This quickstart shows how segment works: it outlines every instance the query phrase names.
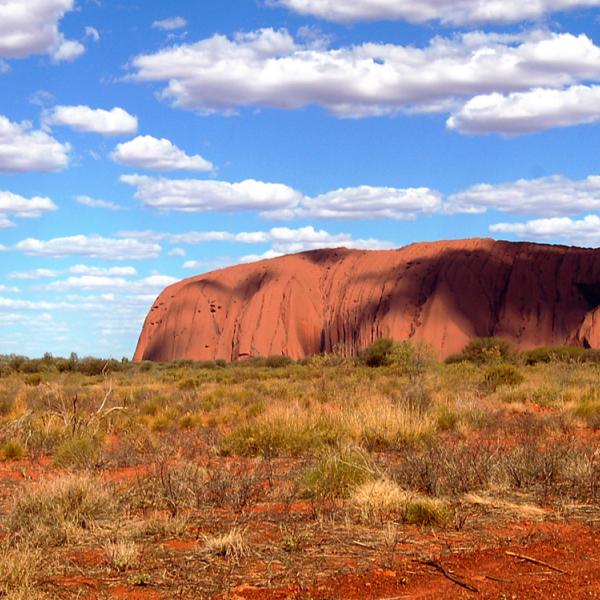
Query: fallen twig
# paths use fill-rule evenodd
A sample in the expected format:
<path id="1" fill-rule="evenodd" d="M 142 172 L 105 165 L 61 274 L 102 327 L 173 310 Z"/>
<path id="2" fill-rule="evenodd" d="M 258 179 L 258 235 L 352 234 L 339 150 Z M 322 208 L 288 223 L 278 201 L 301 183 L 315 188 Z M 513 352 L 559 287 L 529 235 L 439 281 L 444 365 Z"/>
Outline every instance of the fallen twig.
<path id="1" fill-rule="evenodd" d="M 476 593 L 480 591 L 477 588 L 454 575 L 447 571 L 439 562 L 432 560 L 416 560 L 421 564 L 433 567 L 448 579 L 454 583 L 470 591 Z"/>
<path id="2" fill-rule="evenodd" d="M 498 582 L 503 583 L 513 583 L 512 580 L 510 580 L 493 576 L 489 575 L 485 575 L 484 577 L 489 580 Z"/>
<path id="3" fill-rule="evenodd" d="M 516 553 L 509 551 L 505 551 L 506 555 L 521 559 L 538 565 L 544 566 L 554 571 L 567 575 L 569 573 L 563 570 L 548 563 L 534 558 L 529 556 Z"/>

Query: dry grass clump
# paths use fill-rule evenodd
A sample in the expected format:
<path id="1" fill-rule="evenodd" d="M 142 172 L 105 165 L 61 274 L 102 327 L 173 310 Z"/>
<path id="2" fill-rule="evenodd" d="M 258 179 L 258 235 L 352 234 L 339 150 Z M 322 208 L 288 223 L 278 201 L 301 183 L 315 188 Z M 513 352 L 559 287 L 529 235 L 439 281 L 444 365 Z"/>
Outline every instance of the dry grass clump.
<path id="1" fill-rule="evenodd" d="M 0 548 L 0 598 L 7 600 L 42 600 L 47 597 L 37 589 L 36 577 L 40 570 L 41 556 L 40 551 L 30 547 L 22 546 L 9 546 L 3 544 Z"/>
<path id="2" fill-rule="evenodd" d="M 354 443 L 363 445 L 369 449 L 387 449 L 407 444 L 414 444 L 434 435 L 436 430 L 436 419 L 428 413 L 395 403 L 387 397 L 376 395 L 354 396 L 324 403 L 314 402 L 287 404 L 276 402 L 268 406 L 265 411 L 233 430 L 222 439 L 219 448 L 222 453 L 249 456 L 263 455 L 276 456 L 297 456 L 310 451 L 342 444 Z"/>
<path id="3" fill-rule="evenodd" d="M 43 482 L 24 491 L 16 500 L 8 519 L 8 527 L 14 537 L 35 545 L 60 545 L 76 540 L 84 534 L 108 524 L 116 511 L 114 497 L 108 487 L 99 480 L 89 476 L 69 475 Z"/>
<path id="4" fill-rule="evenodd" d="M 375 520 L 382 521 L 388 518 L 397 518 L 407 523 L 419 525 L 446 526 L 452 521 L 453 512 L 445 501 L 404 490 L 394 482 L 386 478 L 382 478 L 374 481 L 364 483 L 358 486 L 352 491 L 349 502 L 359 513 L 361 519 L 367 522 Z"/>
<path id="5" fill-rule="evenodd" d="M 367 456 L 357 448 L 344 448 L 340 450 L 328 452 L 320 457 L 316 463 L 305 471 L 302 478 L 301 487 L 305 496 L 318 501 L 328 501 L 348 496 L 352 489 L 373 479 L 374 471 Z"/>
<path id="6" fill-rule="evenodd" d="M 225 534 L 216 536 L 204 536 L 204 545 L 201 551 L 206 554 L 214 556 L 218 556 L 238 561 L 249 554 L 249 548 L 244 538 L 245 531 L 239 527 L 235 527 Z"/>
<path id="7" fill-rule="evenodd" d="M 139 550 L 137 545 L 135 542 L 128 540 L 119 540 L 115 541 L 109 541 L 104 544 L 104 550 L 112 568 L 119 572 L 123 572 L 125 571 L 134 564 L 139 554 Z"/>

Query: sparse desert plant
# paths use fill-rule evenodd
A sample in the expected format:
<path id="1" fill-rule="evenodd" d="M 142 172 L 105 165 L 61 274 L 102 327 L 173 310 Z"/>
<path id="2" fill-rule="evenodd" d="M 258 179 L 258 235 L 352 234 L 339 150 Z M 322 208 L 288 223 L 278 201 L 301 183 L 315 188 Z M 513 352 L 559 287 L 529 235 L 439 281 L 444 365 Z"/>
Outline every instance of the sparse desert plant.
<path id="1" fill-rule="evenodd" d="M 39 550 L 26 546 L 4 544 L 0 545 L 0 597 L 7 600 L 42 600 L 45 596 L 37 589 L 36 580 L 40 571 L 41 557 Z"/>
<path id="2" fill-rule="evenodd" d="M 138 545 L 134 542 L 129 540 L 118 540 L 116 541 L 109 541 L 103 545 L 108 560 L 112 568 L 119 572 L 123 572 L 129 569 L 135 562 L 139 553 Z"/>
<path id="3" fill-rule="evenodd" d="M 9 440 L 3 444 L 0 450 L 0 454 L 4 460 L 17 460 L 22 458 L 25 454 L 25 450 L 22 445 L 18 440 Z"/>
<path id="4" fill-rule="evenodd" d="M 62 467 L 81 469 L 86 469 L 91 468 L 99 462 L 101 454 L 100 449 L 100 440 L 89 435 L 79 434 L 66 439 L 54 450 L 53 460 L 56 465 Z"/>
<path id="5" fill-rule="evenodd" d="M 247 556 L 249 552 L 249 548 L 244 538 L 245 534 L 244 530 L 238 527 L 233 527 L 228 533 L 215 536 L 205 536 L 202 552 L 209 555 L 218 556 L 237 561 Z"/>
<path id="6" fill-rule="evenodd" d="M 600 398 L 598 398 L 592 393 L 587 393 L 578 401 L 573 411 L 575 416 L 583 420 L 586 424 L 594 429 L 600 429 Z"/>
<path id="7" fill-rule="evenodd" d="M 375 520 L 382 522 L 386 519 L 395 518 L 411 524 L 422 525 L 446 526 L 452 521 L 453 513 L 447 504 L 442 500 L 407 491 L 403 489 L 394 482 L 387 478 L 381 478 L 376 480 L 363 483 L 353 490 L 350 497 L 350 505 L 357 509 L 362 520 L 367 521 Z"/>
<path id="8" fill-rule="evenodd" d="M 323 455 L 313 466 L 308 468 L 303 475 L 301 485 L 304 495 L 317 501 L 327 501 L 348 496 L 354 488 L 372 479 L 374 475 L 373 467 L 363 452 L 358 449 L 346 448 L 336 451 L 330 451 Z"/>
<path id="9" fill-rule="evenodd" d="M 486 389 L 491 392 L 495 392 L 500 386 L 516 386 L 522 383 L 525 378 L 518 368 L 511 364 L 498 364 L 487 368 L 484 374 L 484 385 Z"/>
<path id="10" fill-rule="evenodd" d="M 17 540 L 23 540 L 35 545 L 61 545 L 106 524 L 116 512 L 114 498 L 110 489 L 99 480 L 88 476 L 70 475 L 42 482 L 28 489 L 17 497 L 8 519 L 8 529 Z"/>
<path id="11" fill-rule="evenodd" d="M 412 524 L 426 526 L 438 526 L 443 527 L 448 525 L 452 520 L 454 515 L 452 511 L 445 502 L 440 499 L 422 496 L 413 496 L 407 503 L 405 508 L 404 517 L 405 522 Z"/>

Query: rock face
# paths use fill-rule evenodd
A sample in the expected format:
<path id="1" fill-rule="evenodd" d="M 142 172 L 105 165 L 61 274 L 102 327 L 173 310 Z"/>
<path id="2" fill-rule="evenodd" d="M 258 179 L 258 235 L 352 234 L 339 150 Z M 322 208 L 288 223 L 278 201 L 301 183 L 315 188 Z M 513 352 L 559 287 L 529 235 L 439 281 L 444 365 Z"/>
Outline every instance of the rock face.
<path id="1" fill-rule="evenodd" d="M 361 251 L 342 248 L 313 251 L 229 268 L 188 279 L 167 287 L 152 306 L 143 328 L 133 360 L 168 361 L 178 359 L 237 359 L 245 357 L 281 354 L 296 358 L 335 349 L 352 355 L 382 336 L 402 340 L 421 340 L 429 344 L 441 358 L 461 350 L 471 338 L 499 335 L 523 349 L 546 345 L 574 344 L 589 347 L 600 347 L 600 250 L 522 243 L 498 242 L 486 238 L 458 241 L 415 244 L 392 251 Z"/>

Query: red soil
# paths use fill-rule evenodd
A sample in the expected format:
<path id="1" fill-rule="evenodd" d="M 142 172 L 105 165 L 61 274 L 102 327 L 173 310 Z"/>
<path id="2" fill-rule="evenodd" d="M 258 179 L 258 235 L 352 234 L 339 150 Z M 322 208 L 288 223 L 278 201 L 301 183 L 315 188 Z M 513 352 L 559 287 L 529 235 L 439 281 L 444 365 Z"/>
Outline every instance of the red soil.
<path id="1" fill-rule="evenodd" d="M 387 569 L 378 568 L 365 572 L 322 578 L 315 572 L 313 584 L 303 589 L 295 589 L 291 586 L 269 590 L 247 585 L 238 586 L 234 598 L 249 600 L 281 600 L 292 597 L 304 597 L 321 600 L 336 598 L 348 600 L 398 600 L 402 599 L 437 600 L 472 598 L 495 600 L 500 598 L 531 600 L 600 598 L 600 552 L 598 531 L 578 524 L 536 526 L 534 537 L 540 541 L 509 542 L 500 546 L 478 550 L 455 551 L 445 557 L 439 551 L 434 558 L 448 572 L 476 590 L 470 591 L 449 580 L 439 571 L 418 561 L 400 557 L 392 567 Z M 537 559 L 567 573 L 563 574 L 548 567 L 507 555 L 507 551 Z"/>
<path id="2" fill-rule="evenodd" d="M 235 360 L 243 357 L 281 354 L 296 358 L 336 349 L 352 355 L 379 337 L 422 340 L 430 344 L 441 358 L 460 350 L 470 339 L 494 335 L 509 339 L 522 349 L 545 345 L 573 344 L 600 347 L 600 250 L 475 239 L 471 240 L 415 244 L 394 251 L 319 250 L 233 267 L 188 279 L 170 286 L 159 296 L 146 319 L 134 360 L 217 359 Z"/>

